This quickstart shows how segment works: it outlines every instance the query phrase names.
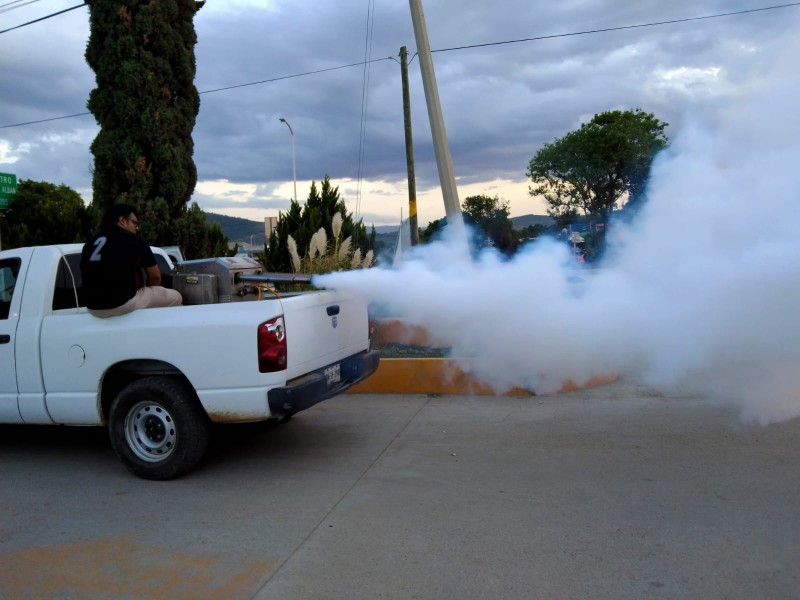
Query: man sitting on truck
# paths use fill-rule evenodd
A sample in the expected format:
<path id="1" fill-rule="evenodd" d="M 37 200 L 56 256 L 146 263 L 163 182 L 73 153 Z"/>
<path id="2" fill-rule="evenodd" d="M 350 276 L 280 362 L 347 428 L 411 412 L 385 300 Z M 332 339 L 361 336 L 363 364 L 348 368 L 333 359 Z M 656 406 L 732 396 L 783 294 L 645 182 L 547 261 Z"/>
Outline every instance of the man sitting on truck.
<path id="1" fill-rule="evenodd" d="M 88 312 L 97 317 L 106 317 L 122 315 L 142 308 L 176 306 L 182 304 L 180 292 L 160 286 L 161 275 L 150 247 L 138 232 L 139 221 L 135 207 L 129 204 L 115 204 L 108 209 L 103 217 L 102 228 L 83 248 L 81 262 L 83 286 Z M 143 280 L 143 272 L 147 280 Z"/>

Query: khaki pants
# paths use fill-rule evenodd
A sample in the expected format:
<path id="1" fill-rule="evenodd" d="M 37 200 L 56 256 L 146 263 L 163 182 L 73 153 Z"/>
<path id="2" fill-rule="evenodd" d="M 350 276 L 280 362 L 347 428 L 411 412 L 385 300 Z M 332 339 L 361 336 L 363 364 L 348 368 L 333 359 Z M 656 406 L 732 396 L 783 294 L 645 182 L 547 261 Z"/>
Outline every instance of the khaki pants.
<path id="1" fill-rule="evenodd" d="M 98 310 L 88 309 L 89 313 L 95 316 L 103 318 L 124 315 L 138 309 L 160 307 L 177 306 L 182 304 L 182 299 L 181 295 L 178 291 L 165 288 L 161 286 L 147 286 L 139 289 L 135 295 L 123 305 L 115 308 Z"/>

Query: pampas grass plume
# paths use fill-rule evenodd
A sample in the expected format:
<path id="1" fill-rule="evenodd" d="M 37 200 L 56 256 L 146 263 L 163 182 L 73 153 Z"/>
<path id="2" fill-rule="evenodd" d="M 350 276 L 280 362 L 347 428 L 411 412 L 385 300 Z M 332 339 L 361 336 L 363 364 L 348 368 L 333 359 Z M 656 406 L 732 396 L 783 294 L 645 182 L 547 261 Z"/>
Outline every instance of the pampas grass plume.
<path id="1" fill-rule="evenodd" d="M 287 244 L 293 269 L 295 272 L 299 272 L 301 267 L 301 259 L 298 253 L 296 241 L 294 239 L 290 234 L 287 240 Z"/>
<path id="2" fill-rule="evenodd" d="M 334 239 L 337 240 L 339 239 L 341 232 L 343 219 L 341 213 L 337 212 L 333 217 L 332 222 L 332 228 Z"/>

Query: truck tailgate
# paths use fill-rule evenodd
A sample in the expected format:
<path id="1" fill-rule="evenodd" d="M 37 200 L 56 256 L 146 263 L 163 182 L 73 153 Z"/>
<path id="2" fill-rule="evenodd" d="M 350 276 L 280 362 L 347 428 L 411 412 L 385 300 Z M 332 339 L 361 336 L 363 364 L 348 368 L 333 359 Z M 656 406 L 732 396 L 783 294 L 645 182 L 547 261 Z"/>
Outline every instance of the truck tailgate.
<path id="1" fill-rule="evenodd" d="M 324 290 L 316 293 L 303 294 L 283 298 L 284 313 L 287 341 L 287 379 L 292 379 L 369 348 L 369 337 L 366 301 L 362 298 L 333 291 Z"/>

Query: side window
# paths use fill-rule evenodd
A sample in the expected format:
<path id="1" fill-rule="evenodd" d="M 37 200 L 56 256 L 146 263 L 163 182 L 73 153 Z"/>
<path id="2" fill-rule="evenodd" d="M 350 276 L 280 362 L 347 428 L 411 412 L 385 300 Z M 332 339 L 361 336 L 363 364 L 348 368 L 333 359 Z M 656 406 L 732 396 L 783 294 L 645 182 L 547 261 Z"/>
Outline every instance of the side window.
<path id="1" fill-rule="evenodd" d="M 8 259 L 0 261 L 0 320 L 4 320 L 8 319 L 9 314 L 14 291 L 21 262 L 19 259 Z"/>
<path id="2" fill-rule="evenodd" d="M 157 265 L 162 275 L 171 273 L 171 270 L 167 261 L 162 255 L 157 253 L 153 253 Z"/>
<path id="3" fill-rule="evenodd" d="M 154 256 L 161 275 L 161 286 L 168 288 L 172 288 L 173 283 L 172 272 L 166 259 L 161 255 L 154 252 Z"/>
<path id="4" fill-rule="evenodd" d="M 53 300 L 53 310 L 65 309 L 69 308 L 76 309 L 76 290 L 77 292 L 77 306 L 85 306 L 82 290 L 82 282 L 80 266 L 81 254 L 72 254 L 63 257 L 59 262 L 56 277 Z"/>

